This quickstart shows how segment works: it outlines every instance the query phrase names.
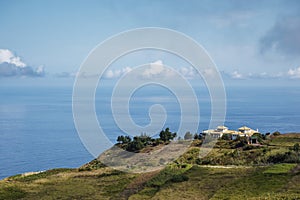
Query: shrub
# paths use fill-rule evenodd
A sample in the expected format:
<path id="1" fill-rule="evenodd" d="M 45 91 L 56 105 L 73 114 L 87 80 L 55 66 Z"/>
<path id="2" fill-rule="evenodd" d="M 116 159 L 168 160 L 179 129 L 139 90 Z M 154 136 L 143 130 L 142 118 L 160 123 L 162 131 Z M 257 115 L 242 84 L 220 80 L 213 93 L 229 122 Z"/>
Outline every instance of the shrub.
<path id="1" fill-rule="evenodd" d="M 247 145 L 243 146 L 243 150 L 251 150 L 257 147 L 254 147 L 256 146 L 245 144 Z"/>
<path id="2" fill-rule="evenodd" d="M 282 153 L 278 153 L 274 155 L 271 155 L 267 160 L 267 162 L 272 163 L 300 163 L 300 158 L 298 153 L 294 151 L 287 151 L 289 152 Z"/>
<path id="3" fill-rule="evenodd" d="M 239 137 L 234 141 L 238 142 L 235 144 L 235 148 L 238 148 L 243 147 L 247 145 L 248 145 L 248 139 L 245 137 Z"/>
<path id="4" fill-rule="evenodd" d="M 231 140 L 231 136 L 228 134 L 223 134 L 221 138 L 221 139 L 226 140 Z"/>
<path id="5" fill-rule="evenodd" d="M 173 176 L 170 180 L 170 182 L 174 182 L 175 183 L 187 181 L 189 180 L 189 177 L 183 174 L 175 174 L 177 175 L 173 175 Z"/>
<path id="6" fill-rule="evenodd" d="M 256 136 L 259 143 L 263 143 L 263 139 L 264 141 L 266 139 L 265 135 L 263 135 L 260 133 L 254 133 L 253 135 L 255 138 Z"/>
<path id="7" fill-rule="evenodd" d="M 137 139 L 131 142 L 127 145 L 126 150 L 129 151 L 133 152 L 138 151 L 145 147 L 145 146 L 142 142 L 141 140 Z"/>
<path id="8" fill-rule="evenodd" d="M 275 132 L 271 134 L 274 136 L 278 136 L 282 134 L 278 131 Z"/>
<path id="9" fill-rule="evenodd" d="M 295 143 L 297 144 L 294 144 L 293 149 L 295 152 L 299 152 L 300 147 L 298 146 L 300 146 L 299 143 Z"/>

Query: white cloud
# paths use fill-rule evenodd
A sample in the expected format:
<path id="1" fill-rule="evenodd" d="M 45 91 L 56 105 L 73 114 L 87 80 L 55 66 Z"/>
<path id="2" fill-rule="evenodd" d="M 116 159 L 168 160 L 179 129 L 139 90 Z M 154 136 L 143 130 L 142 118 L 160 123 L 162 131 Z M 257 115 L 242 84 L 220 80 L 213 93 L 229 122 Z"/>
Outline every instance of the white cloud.
<path id="1" fill-rule="evenodd" d="M 145 70 L 144 71 L 142 75 L 143 78 L 155 78 L 161 77 L 159 78 L 166 77 L 170 77 L 174 75 L 174 72 L 168 68 L 164 67 L 163 62 L 160 60 L 158 60 L 150 64 L 150 67 Z"/>
<path id="2" fill-rule="evenodd" d="M 232 79 L 240 80 L 245 79 L 249 80 L 266 79 L 277 79 L 286 78 L 286 73 L 279 72 L 277 73 L 270 73 L 266 72 L 256 73 L 241 73 L 236 70 L 229 74 L 225 72 L 225 76 L 228 75 Z"/>
<path id="3" fill-rule="evenodd" d="M 122 69 L 111 70 L 107 70 L 107 71 L 104 75 L 105 78 L 109 79 L 118 78 L 123 75 L 131 71 L 133 69 L 129 67 L 126 67 Z"/>
<path id="4" fill-rule="evenodd" d="M 235 71 L 230 74 L 231 76 L 231 78 L 236 79 L 243 79 L 244 77 L 242 74 L 237 71 Z"/>
<path id="5" fill-rule="evenodd" d="M 193 79 L 197 74 L 196 70 L 192 67 L 186 68 L 188 67 L 183 67 L 181 68 L 177 71 L 185 77 L 189 79 Z"/>
<path id="6" fill-rule="evenodd" d="M 23 62 L 22 62 L 20 57 L 15 56 L 10 50 L 6 49 L 0 49 L 0 77 L 9 77 L 18 76 L 25 77 L 23 76 L 32 77 L 41 77 L 45 75 L 44 67 L 42 66 L 37 67 L 39 68 L 33 69 L 32 67 L 28 66 Z"/>
<path id="7" fill-rule="evenodd" d="M 0 49 L 0 64 L 5 63 L 5 62 L 11 64 L 13 64 L 18 67 L 25 67 L 26 65 L 25 63 L 21 61 L 21 58 L 14 55 L 10 50 L 6 49 Z"/>
<path id="8" fill-rule="evenodd" d="M 287 73 L 287 74 L 289 77 L 290 78 L 300 78 L 300 67 L 293 69 L 289 69 Z"/>

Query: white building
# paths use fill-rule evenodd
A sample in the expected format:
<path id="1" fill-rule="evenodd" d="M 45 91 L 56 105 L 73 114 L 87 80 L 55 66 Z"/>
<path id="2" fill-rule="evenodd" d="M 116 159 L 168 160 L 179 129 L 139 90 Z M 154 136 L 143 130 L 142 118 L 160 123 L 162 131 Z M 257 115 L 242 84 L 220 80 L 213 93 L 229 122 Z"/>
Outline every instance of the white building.
<path id="1" fill-rule="evenodd" d="M 224 135 L 222 134 L 232 134 L 237 131 L 229 130 L 228 127 L 224 126 L 219 126 L 215 129 L 204 130 L 203 133 L 203 134 L 208 135 L 214 138 L 220 138 Z"/>
<path id="2" fill-rule="evenodd" d="M 215 129 L 204 130 L 202 133 L 205 135 L 208 135 L 214 138 L 221 138 L 224 134 L 228 134 L 231 138 L 233 140 L 234 140 L 238 137 L 246 137 L 250 138 L 254 133 L 259 133 L 257 129 L 256 131 L 246 126 L 243 126 L 238 129 L 238 131 L 233 130 L 229 130 L 228 127 L 224 126 L 219 126 Z"/>

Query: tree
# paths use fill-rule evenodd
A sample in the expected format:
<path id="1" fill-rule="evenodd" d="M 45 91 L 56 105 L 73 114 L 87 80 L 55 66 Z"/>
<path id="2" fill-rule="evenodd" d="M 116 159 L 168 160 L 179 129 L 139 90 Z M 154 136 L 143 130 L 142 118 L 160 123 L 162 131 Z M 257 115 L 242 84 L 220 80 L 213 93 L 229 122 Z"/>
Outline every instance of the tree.
<path id="1" fill-rule="evenodd" d="M 128 143 L 132 141 L 131 140 L 130 136 L 125 136 L 124 139 L 124 143 Z"/>
<path id="2" fill-rule="evenodd" d="M 132 152 L 138 151 L 144 148 L 145 147 L 143 143 L 139 140 L 135 140 L 131 142 L 127 145 L 126 150 Z"/>
<path id="3" fill-rule="evenodd" d="M 165 128 L 167 129 L 161 131 L 159 135 L 161 140 L 165 142 L 172 140 L 177 136 L 177 133 L 173 133 L 169 131 L 169 128 Z"/>
<path id="4" fill-rule="evenodd" d="M 125 139 L 123 135 L 117 137 L 117 142 L 120 143 L 124 143 L 124 139 Z"/>
<path id="5" fill-rule="evenodd" d="M 147 143 L 148 145 L 149 141 L 150 143 L 152 138 L 145 133 L 142 133 L 140 137 L 139 137 L 143 144 L 144 142 L 145 146 Z"/>
<path id="6" fill-rule="evenodd" d="M 168 132 L 166 131 L 164 131 L 162 130 L 159 135 L 161 140 L 165 142 L 169 140 Z"/>
<path id="7" fill-rule="evenodd" d="M 184 139 L 186 140 L 190 140 L 194 137 L 193 136 L 189 131 L 185 133 L 187 134 L 184 135 Z"/>
<path id="8" fill-rule="evenodd" d="M 128 136 L 124 136 L 122 135 L 117 137 L 117 142 L 123 144 L 127 144 L 127 143 L 131 142 L 131 138 Z"/>

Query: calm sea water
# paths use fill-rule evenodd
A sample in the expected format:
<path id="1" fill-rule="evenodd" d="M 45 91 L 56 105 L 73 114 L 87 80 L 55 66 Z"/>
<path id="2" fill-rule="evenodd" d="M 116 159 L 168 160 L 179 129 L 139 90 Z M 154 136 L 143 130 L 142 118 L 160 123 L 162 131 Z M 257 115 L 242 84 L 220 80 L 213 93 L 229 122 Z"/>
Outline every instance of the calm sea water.
<path id="1" fill-rule="evenodd" d="M 12 86 L 8 87 L 0 86 L 0 179 L 14 174 L 32 171 L 37 171 L 62 167 L 77 167 L 93 159 L 82 144 L 76 131 L 73 120 L 72 111 L 72 87 L 46 87 Z M 226 89 L 227 97 L 227 113 L 225 125 L 233 129 L 246 125 L 259 130 L 264 133 L 276 131 L 285 132 L 300 132 L 300 87 L 285 87 L 230 87 Z M 164 127 L 170 127 L 172 131 L 177 129 L 180 119 L 179 103 L 171 93 L 163 89 L 151 87 L 136 91 L 130 102 L 130 112 L 134 121 L 139 125 L 143 126 L 149 123 L 148 108 L 155 103 L 163 104 L 169 116 Z M 100 123 L 103 129 L 112 141 L 122 132 L 115 124 L 110 111 L 110 101 L 111 89 L 109 88 L 96 96 L 96 108 Z M 199 131 L 208 128 L 210 116 L 210 101 L 208 93 L 204 90 L 197 93 L 199 99 L 200 115 Z M 192 116 L 190 123 L 194 123 Z"/>

